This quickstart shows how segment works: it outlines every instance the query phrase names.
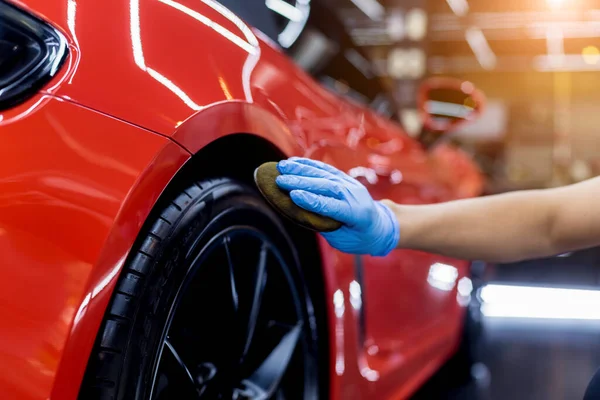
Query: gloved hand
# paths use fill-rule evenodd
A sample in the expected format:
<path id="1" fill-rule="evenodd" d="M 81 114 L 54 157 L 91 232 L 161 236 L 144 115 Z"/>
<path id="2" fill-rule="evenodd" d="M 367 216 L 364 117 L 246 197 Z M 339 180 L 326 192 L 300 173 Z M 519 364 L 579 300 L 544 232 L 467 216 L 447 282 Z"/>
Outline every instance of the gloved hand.
<path id="1" fill-rule="evenodd" d="M 280 161 L 277 167 L 281 175 L 277 177 L 276 181 L 279 187 L 290 192 L 291 199 L 299 206 L 305 209 L 334 219 L 344 224 L 341 228 L 335 231 L 321 233 L 331 246 L 345 253 L 358 254 L 369 254 L 373 256 L 384 256 L 396 248 L 399 240 L 400 230 L 399 223 L 390 208 L 378 201 L 374 201 L 365 186 L 355 179 L 332 166 L 322 162 L 305 158 L 293 157 L 287 160 Z"/>

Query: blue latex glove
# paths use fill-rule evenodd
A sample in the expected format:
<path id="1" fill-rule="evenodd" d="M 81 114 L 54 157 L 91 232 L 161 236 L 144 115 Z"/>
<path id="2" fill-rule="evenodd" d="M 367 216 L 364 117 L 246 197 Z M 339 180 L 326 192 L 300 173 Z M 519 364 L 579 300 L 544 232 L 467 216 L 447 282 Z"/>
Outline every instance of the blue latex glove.
<path id="1" fill-rule="evenodd" d="M 355 179 L 332 166 L 319 161 L 303 158 L 293 157 L 287 160 L 280 161 L 277 167 L 281 175 L 277 177 L 276 181 L 279 187 L 290 192 L 291 199 L 299 206 L 305 209 L 334 219 L 344 224 L 341 228 L 332 232 L 323 232 L 322 235 L 331 246 L 345 253 L 358 254 L 368 254 L 374 256 L 384 256 L 396 248 L 399 240 L 400 230 L 397 219 L 391 210 L 385 205 L 378 201 L 374 201 L 365 186 Z"/>

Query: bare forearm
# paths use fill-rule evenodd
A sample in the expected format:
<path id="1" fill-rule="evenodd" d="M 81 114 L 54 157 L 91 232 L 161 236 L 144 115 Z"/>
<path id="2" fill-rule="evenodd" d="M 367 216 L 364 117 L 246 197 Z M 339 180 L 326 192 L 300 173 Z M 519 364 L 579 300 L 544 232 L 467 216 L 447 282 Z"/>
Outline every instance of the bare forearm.
<path id="1" fill-rule="evenodd" d="M 388 203 L 392 207 L 401 227 L 399 248 L 407 248 L 441 254 L 462 259 L 476 259 L 494 262 L 509 262 L 554 255 L 562 251 L 552 234 L 555 221 L 555 211 L 551 200 L 544 191 L 525 191 L 431 205 L 407 206 Z"/>
<path id="2" fill-rule="evenodd" d="M 277 178 L 278 185 L 289 191 L 293 201 L 302 208 L 340 221 L 345 227 L 322 235 L 331 246 L 343 252 L 355 254 L 386 255 L 395 248 L 406 248 L 451 256 L 455 258 L 496 262 L 507 262 L 551 256 L 561 253 L 600 245 L 600 213 L 597 200 L 600 196 L 600 177 L 576 184 L 559 188 L 533 191 L 525 191 L 431 205 L 407 206 L 383 200 L 394 212 L 375 202 L 364 185 L 332 166 L 315 160 L 296 158 L 280 162 L 277 167 L 282 175 Z"/>

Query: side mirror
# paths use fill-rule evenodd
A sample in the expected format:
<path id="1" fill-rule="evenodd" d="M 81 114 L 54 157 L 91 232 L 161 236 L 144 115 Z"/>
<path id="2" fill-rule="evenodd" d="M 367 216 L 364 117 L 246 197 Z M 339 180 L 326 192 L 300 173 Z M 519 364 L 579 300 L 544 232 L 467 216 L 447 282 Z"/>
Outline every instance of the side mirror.
<path id="1" fill-rule="evenodd" d="M 450 131 L 465 123 L 475 120 L 481 113 L 485 104 L 485 95 L 475 87 L 471 82 L 449 77 L 433 77 L 424 80 L 419 89 L 418 96 L 418 109 L 423 122 L 423 128 L 431 133 L 439 135 Z"/>

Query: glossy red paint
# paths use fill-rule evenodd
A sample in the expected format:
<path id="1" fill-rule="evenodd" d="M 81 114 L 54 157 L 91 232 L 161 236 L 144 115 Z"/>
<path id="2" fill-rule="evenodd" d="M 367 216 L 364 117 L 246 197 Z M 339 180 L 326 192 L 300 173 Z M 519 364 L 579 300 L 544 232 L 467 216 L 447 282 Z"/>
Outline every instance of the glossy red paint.
<path id="1" fill-rule="evenodd" d="M 0 310 L 3 326 L 0 344 L 0 391 L 6 399 L 46 399 L 60 382 L 59 366 L 70 375 L 65 382 L 75 381 L 85 367 L 86 351 L 92 343 L 114 279 L 114 271 L 126 254 L 155 198 L 176 170 L 190 155 L 166 138 L 48 95 L 40 95 L 18 108 L 3 114 L 0 122 L 2 178 L 0 182 L 0 248 L 2 252 Z M 78 387 L 74 385 L 69 396 L 56 395 L 56 398 L 74 398 Z M 157 180 L 141 180 L 156 169 Z M 138 198 L 132 188 L 142 187 L 144 197 Z M 168 154 L 168 159 L 161 159 L 160 154 Z"/>
<path id="2" fill-rule="evenodd" d="M 431 203 L 478 195 L 482 189 L 482 175 L 464 153 L 444 145 L 428 151 L 394 124 L 355 104 L 345 101 L 322 87 L 262 37 L 213 0 L 131 0 L 127 2 L 98 2 L 70 0 L 23 0 L 15 3 L 55 25 L 69 39 L 70 58 L 59 74 L 36 98 L 1 115 L 0 132 L 2 136 L 0 240 L 4 261 L 0 268 L 5 287 L 0 290 L 0 314 L 13 331 L 0 338 L 0 392 L 10 399 L 75 399 L 94 338 L 120 268 L 141 226 L 163 190 L 191 156 L 213 141 L 230 134 L 248 133 L 262 137 L 287 156 L 302 155 L 327 161 L 361 179 L 377 198 L 389 198 L 401 203 Z M 463 309 L 457 298 L 456 282 L 467 274 L 467 263 L 417 252 L 398 251 L 385 258 L 357 258 L 336 252 L 320 241 L 331 331 L 331 398 L 401 399 L 405 398 L 451 355 L 458 340 Z M 441 289 L 431 278 L 434 264 L 456 273 L 450 289 Z M 354 271 L 356 261 L 363 264 L 365 275 L 362 288 Z M 366 311 L 366 337 L 361 337 L 359 319 L 361 309 Z"/>

